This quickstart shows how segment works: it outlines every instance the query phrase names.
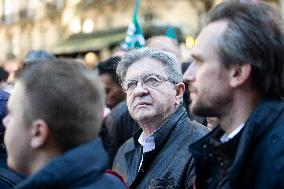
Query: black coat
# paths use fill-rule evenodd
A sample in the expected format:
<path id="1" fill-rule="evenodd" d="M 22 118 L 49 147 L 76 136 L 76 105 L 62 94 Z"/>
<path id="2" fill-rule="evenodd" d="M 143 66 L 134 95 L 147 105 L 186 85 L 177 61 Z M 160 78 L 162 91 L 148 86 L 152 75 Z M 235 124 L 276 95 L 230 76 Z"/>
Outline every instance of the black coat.
<path id="1" fill-rule="evenodd" d="M 100 135 L 102 137 L 104 145 L 109 155 L 110 163 L 112 166 L 114 158 L 120 146 L 129 139 L 133 136 L 133 135 L 139 128 L 138 124 L 135 121 L 131 116 L 128 110 L 127 104 L 124 100 L 123 102 L 119 103 L 104 120 L 103 126 Z"/>
<path id="2" fill-rule="evenodd" d="M 250 116 L 241 132 L 231 140 L 222 144 L 217 142 L 218 134 L 218 128 L 213 131 L 199 141 L 191 145 L 191 151 L 196 161 L 196 188 L 240 188 L 259 189 L 263 188 L 267 189 L 278 188 L 284 188 L 284 102 L 277 100 L 263 100 L 256 108 Z"/>
<path id="3" fill-rule="evenodd" d="M 63 155 L 52 160 L 43 168 L 16 187 L 16 189 L 73 189 L 77 188 L 92 189 L 98 188 L 99 189 L 123 189 L 127 188 L 125 184 L 117 177 L 105 172 L 108 161 L 107 155 L 102 146 L 101 140 L 97 139 L 93 141 L 86 144 L 81 145 L 75 148 L 68 151 Z"/>
<path id="4" fill-rule="evenodd" d="M 125 179 L 131 188 L 189 188 L 192 186 L 192 181 L 194 176 L 193 167 L 193 160 L 189 150 L 189 145 L 203 136 L 208 132 L 208 129 L 196 122 L 192 122 L 190 121 L 184 108 L 181 105 L 178 110 L 173 113 L 159 128 L 154 134 L 155 150 L 143 154 L 143 163 L 138 173 L 138 170 L 142 155 L 142 147 L 138 142 L 138 138 L 143 130 L 139 130 L 134 136 L 121 146 L 114 161 L 113 169 L 121 174 Z"/>

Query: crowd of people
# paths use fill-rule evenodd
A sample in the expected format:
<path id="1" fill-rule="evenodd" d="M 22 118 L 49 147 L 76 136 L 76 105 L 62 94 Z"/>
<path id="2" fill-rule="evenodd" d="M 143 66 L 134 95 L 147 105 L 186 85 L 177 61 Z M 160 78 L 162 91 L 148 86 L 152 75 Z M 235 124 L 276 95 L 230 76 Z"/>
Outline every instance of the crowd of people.
<path id="1" fill-rule="evenodd" d="M 45 51 L 32 51 L 27 54 L 22 67 L 18 70 L 12 93 L 0 89 L 0 118 L 4 121 L 0 125 L 0 189 L 8 189 L 95 188 L 101 189 L 144 188 L 192 189 L 215 188 L 229 189 L 244 188 L 284 188 L 284 40 L 283 25 L 277 12 L 270 6 L 264 3 L 225 2 L 219 4 L 209 12 L 207 24 L 199 34 L 195 45 L 191 51 L 192 61 L 182 62 L 178 42 L 165 36 L 156 36 L 147 40 L 145 47 L 129 50 L 121 49 L 108 59 L 101 62 L 93 69 L 88 68 L 78 60 L 60 59 Z M 1 83 L 7 79 L 5 72 L 0 70 Z"/>

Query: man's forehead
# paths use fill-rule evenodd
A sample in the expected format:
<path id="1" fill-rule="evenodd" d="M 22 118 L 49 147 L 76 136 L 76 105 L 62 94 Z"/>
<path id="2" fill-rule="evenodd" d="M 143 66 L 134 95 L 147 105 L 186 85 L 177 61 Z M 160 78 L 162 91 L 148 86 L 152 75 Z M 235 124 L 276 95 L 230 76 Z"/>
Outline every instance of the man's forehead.
<path id="1" fill-rule="evenodd" d="M 198 36 L 196 41 L 196 45 L 193 48 L 191 53 L 193 56 L 197 56 L 202 53 L 202 54 L 205 52 L 200 52 L 199 53 L 200 49 L 204 49 L 209 46 L 212 47 L 217 47 L 217 43 L 219 38 L 223 35 L 224 31 L 226 30 L 228 25 L 228 21 L 224 20 L 220 20 L 220 21 L 213 22 L 209 24 L 202 30 Z"/>
<path id="2" fill-rule="evenodd" d="M 157 74 L 162 73 L 164 72 L 164 68 L 163 64 L 159 61 L 155 59 L 149 58 L 142 58 L 132 64 L 127 70 L 125 78 L 136 76 L 146 73 L 155 73 Z"/>
<path id="3" fill-rule="evenodd" d="M 201 43 L 206 42 L 206 43 L 216 41 L 213 39 L 218 39 L 223 33 L 227 28 L 228 24 L 228 21 L 224 20 L 220 20 L 220 21 L 213 22 L 208 24 L 201 32 L 198 37 L 196 43 L 197 45 Z"/>
<path id="4" fill-rule="evenodd" d="M 132 80 L 130 79 L 135 79 L 135 81 L 138 77 L 145 78 L 153 76 L 159 76 L 160 74 L 155 73 L 157 72 L 151 71 L 146 71 L 148 72 L 144 72 L 142 73 L 134 76 L 130 76 L 126 79 Z"/>
<path id="5" fill-rule="evenodd" d="M 145 57 L 140 59 L 139 59 L 132 64 L 131 66 L 137 64 L 148 64 L 155 63 L 159 63 L 161 62 L 153 58 L 149 57 Z"/>

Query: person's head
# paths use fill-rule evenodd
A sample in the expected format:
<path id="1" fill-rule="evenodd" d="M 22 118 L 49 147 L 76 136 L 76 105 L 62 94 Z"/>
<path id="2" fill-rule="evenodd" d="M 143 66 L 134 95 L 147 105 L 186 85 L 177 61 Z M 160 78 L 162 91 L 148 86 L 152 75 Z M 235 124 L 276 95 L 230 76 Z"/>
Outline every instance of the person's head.
<path id="1" fill-rule="evenodd" d="M 41 61 L 52 61 L 56 59 L 56 57 L 52 54 L 47 51 L 43 50 L 30 50 L 26 55 L 22 63 L 22 65 L 18 71 L 21 71 L 19 70 L 24 69 L 24 67 L 30 64 L 33 64 L 34 62 Z"/>
<path id="2" fill-rule="evenodd" d="M 112 51 L 112 55 L 110 56 L 115 57 L 122 57 L 130 50 L 128 49 L 123 48 L 120 46 L 115 47 Z"/>
<path id="3" fill-rule="evenodd" d="M 179 59 L 181 58 L 181 55 L 179 47 L 177 41 L 174 40 L 166 36 L 155 36 L 150 38 L 146 41 L 146 42 L 145 46 L 150 48 L 154 48 L 166 51 L 172 53 Z"/>
<path id="4" fill-rule="evenodd" d="M 184 92 L 184 86 L 182 79 L 181 69 L 176 58 L 171 54 L 157 49 L 143 48 L 133 50 L 123 57 L 119 63 L 117 69 L 117 73 L 121 80 L 123 89 L 127 95 L 127 103 L 130 114 L 138 123 L 154 122 L 159 123 L 163 122 L 182 102 L 182 96 Z"/>
<path id="5" fill-rule="evenodd" d="M 209 23 L 202 31 L 198 37 L 196 46 L 192 50 L 193 62 L 184 75 L 184 80 L 190 84 L 191 98 L 191 111 L 196 114 L 206 116 L 218 116 L 221 114 L 226 114 L 227 108 L 234 96 L 242 94 L 247 98 L 257 97 L 280 98 L 284 96 L 284 40 L 282 31 L 277 16 L 269 6 L 264 4 L 245 4 L 234 2 L 229 2 L 220 4 L 209 13 Z"/>
<path id="6" fill-rule="evenodd" d="M 52 54 L 47 51 L 43 50 L 30 50 L 27 54 L 24 60 L 24 62 L 26 62 L 38 60 L 53 60 L 57 58 Z"/>
<path id="7" fill-rule="evenodd" d="M 116 74 L 116 70 L 117 64 L 120 60 L 122 58 L 118 57 L 112 57 L 98 64 L 97 68 L 98 68 L 101 81 L 103 84 L 105 91 L 106 96 L 105 103 L 107 107 L 111 109 L 113 108 L 119 103 L 124 100 L 125 100 L 125 94 L 121 87 L 119 80 L 119 79 Z"/>
<path id="8" fill-rule="evenodd" d="M 26 66 L 19 74 L 14 89 L 8 102 L 8 114 L 3 120 L 6 130 L 4 139 L 8 154 L 8 166 L 13 169 L 23 174 L 31 174 L 35 172 L 43 166 L 50 159 L 64 153 L 66 151 L 96 138 L 102 121 L 104 104 L 103 92 L 97 75 L 93 73 L 94 71 L 88 70 L 82 65 L 75 63 L 70 60 L 54 60 L 43 62 L 35 62 Z"/>

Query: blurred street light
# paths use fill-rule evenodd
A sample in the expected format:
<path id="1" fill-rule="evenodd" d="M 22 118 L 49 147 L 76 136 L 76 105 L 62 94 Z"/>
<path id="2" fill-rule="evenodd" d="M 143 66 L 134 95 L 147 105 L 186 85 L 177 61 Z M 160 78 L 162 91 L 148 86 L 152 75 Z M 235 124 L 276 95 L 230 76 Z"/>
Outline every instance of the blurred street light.
<path id="1" fill-rule="evenodd" d="M 73 18 L 70 23 L 69 28 L 72 33 L 77 33 L 81 32 L 81 23 L 79 18 Z"/>
<path id="2" fill-rule="evenodd" d="M 191 49 L 195 44 L 196 40 L 191 36 L 187 36 L 186 39 L 186 48 L 187 48 Z"/>
<path id="3" fill-rule="evenodd" d="M 88 66 L 93 66 L 97 63 L 98 59 L 97 55 L 93 52 L 88 52 L 85 56 L 85 62 L 86 62 Z"/>
<path id="4" fill-rule="evenodd" d="M 94 24 L 93 20 L 89 19 L 86 19 L 83 24 L 82 31 L 85 33 L 91 33 L 92 32 L 94 28 Z"/>

